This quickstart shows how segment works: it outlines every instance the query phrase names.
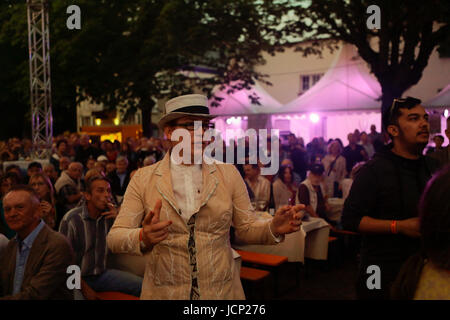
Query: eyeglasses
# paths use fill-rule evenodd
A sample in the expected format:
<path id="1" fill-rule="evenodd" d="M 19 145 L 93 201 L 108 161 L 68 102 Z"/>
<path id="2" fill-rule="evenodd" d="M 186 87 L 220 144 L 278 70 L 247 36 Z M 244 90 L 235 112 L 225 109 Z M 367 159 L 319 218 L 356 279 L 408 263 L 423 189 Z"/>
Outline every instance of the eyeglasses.
<path id="1" fill-rule="evenodd" d="M 406 99 L 401 98 L 397 98 L 395 99 L 394 99 L 392 104 L 389 110 L 389 120 L 392 119 L 393 114 L 395 109 L 396 109 L 397 104 L 401 104 L 406 102 L 408 100 Z"/>
<path id="2" fill-rule="evenodd" d="M 200 121 L 195 121 L 197 122 L 191 122 L 185 123 L 175 124 L 176 127 L 182 127 L 188 130 L 192 131 L 199 127 L 194 126 Z M 202 122 L 202 128 L 203 130 L 214 129 L 216 124 L 207 122 Z"/>

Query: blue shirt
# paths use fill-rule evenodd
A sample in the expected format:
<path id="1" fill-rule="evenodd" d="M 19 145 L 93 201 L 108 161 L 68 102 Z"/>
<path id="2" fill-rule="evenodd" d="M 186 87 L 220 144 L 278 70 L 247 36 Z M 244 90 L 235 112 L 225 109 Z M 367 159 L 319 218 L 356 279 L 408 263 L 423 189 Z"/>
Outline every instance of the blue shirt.
<path id="1" fill-rule="evenodd" d="M 17 246 L 16 263 L 15 269 L 14 282 L 13 295 L 17 294 L 20 292 L 23 280 L 27 259 L 29 255 L 32 246 L 35 239 L 39 233 L 45 225 L 44 221 L 42 219 L 38 226 L 22 241 L 18 238 L 17 234 L 15 238 L 18 244 Z"/>

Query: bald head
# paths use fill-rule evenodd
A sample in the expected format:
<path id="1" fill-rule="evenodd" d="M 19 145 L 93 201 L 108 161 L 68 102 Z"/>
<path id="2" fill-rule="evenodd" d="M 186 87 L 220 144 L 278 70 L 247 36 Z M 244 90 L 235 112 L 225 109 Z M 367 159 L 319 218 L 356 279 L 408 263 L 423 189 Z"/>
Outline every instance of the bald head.
<path id="1" fill-rule="evenodd" d="M 67 170 L 68 175 L 73 179 L 76 180 L 80 179 L 82 175 L 83 169 L 83 165 L 79 162 L 71 162 Z"/>
<path id="2" fill-rule="evenodd" d="M 17 232 L 20 239 L 23 240 L 36 228 L 40 221 L 40 203 L 38 198 L 33 189 L 28 186 L 17 186 L 7 193 L 3 199 L 3 203 L 5 219 L 6 222 L 11 229 Z"/>

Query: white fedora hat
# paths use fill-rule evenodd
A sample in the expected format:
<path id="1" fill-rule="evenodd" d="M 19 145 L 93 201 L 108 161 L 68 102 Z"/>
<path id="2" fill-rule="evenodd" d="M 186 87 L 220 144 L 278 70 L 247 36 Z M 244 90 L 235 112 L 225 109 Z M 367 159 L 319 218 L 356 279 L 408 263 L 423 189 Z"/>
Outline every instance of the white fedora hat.
<path id="1" fill-rule="evenodd" d="M 158 124 L 160 128 L 163 128 L 166 123 L 176 119 L 188 116 L 194 116 L 203 117 L 209 119 L 216 117 L 216 115 L 210 115 L 208 105 L 208 100 L 206 96 L 199 94 L 189 94 L 176 97 L 170 100 L 165 103 L 165 112 L 162 118 L 159 120 Z"/>

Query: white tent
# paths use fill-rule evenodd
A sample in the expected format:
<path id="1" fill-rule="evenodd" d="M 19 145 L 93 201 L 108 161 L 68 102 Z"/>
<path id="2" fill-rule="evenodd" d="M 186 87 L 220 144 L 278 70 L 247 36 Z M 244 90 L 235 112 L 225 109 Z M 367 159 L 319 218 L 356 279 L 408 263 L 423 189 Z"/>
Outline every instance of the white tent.
<path id="1" fill-rule="evenodd" d="M 379 130 L 381 126 L 381 86 L 374 76 L 370 74 L 365 62 L 357 54 L 355 46 L 343 44 L 335 60 L 330 68 L 326 73 L 316 84 L 303 94 L 294 100 L 280 108 L 277 113 L 290 114 L 290 130 L 308 141 L 317 136 L 323 136 L 327 138 L 339 138 L 346 144 L 348 133 L 357 129 L 361 131 L 369 131 L 371 125 L 375 124 Z M 321 119 L 315 123 L 308 121 L 309 117 L 313 112 Z M 300 115 L 308 115 L 305 117 L 292 117 L 293 114 Z"/>
<path id="2" fill-rule="evenodd" d="M 277 111 L 282 105 L 276 100 L 260 85 L 258 81 L 255 81 L 255 84 L 250 89 L 234 90 L 234 92 L 229 92 L 232 87 L 227 86 L 221 91 L 218 86 L 212 91 L 216 97 L 223 98 L 220 102 L 220 106 L 210 108 L 212 114 L 223 116 L 239 116 L 255 114 L 271 114 Z M 259 104 L 252 103 L 251 99 L 248 97 L 258 97 Z M 209 99 L 210 106 L 214 99 Z"/>
<path id="3" fill-rule="evenodd" d="M 441 90 L 441 92 L 434 97 L 423 104 L 426 107 L 436 108 L 445 107 L 450 107 L 450 84 L 448 84 L 445 88 Z"/>
<path id="4" fill-rule="evenodd" d="M 446 119 L 449 117 L 448 110 L 450 107 L 450 83 L 445 88 L 440 91 L 436 96 L 425 102 L 423 104 L 428 110 L 430 114 L 430 124 L 434 125 L 437 129 L 436 132 L 441 134 L 444 138 L 444 145 L 448 145 L 449 141 L 445 133 L 445 129 L 447 128 L 447 123 Z M 433 124 L 433 118 L 436 117 L 437 124 L 435 121 Z M 440 121 L 440 127 L 436 127 L 439 125 L 439 119 Z"/>
<path id="5" fill-rule="evenodd" d="M 228 86 L 221 90 L 218 85 L 213 91 L 214 95 L 223 99 L 218 107 L 212 107 L 213 98 L 210 99 L 209 104 L 211 113 L 218 116 L 214 120 L 216 129 L 222 132 L 222 136 L 227 142 L 230 137 L 225 134 L 227 129 L 235 130 L 240 129 L 246 130 L 248 128 L 258 129 L 271 128 L 271 114 L 275 113 L 281 108 L 282 104 L 275 99 L 262 87 L 258 81 L 255 81 L 255 84 L 249 89 L 235 90 L 231 92 L 231 88 Z M 257 97 L 258 104 L 254 103 L 249 97 Z"/>

